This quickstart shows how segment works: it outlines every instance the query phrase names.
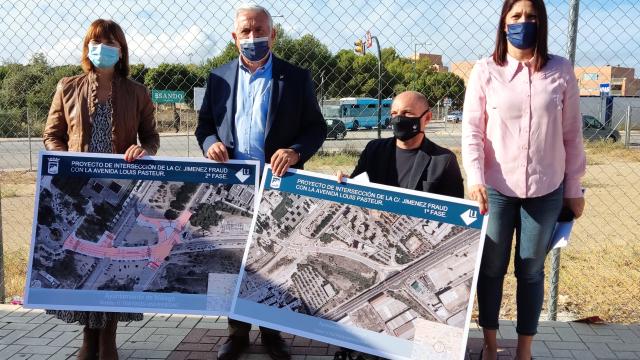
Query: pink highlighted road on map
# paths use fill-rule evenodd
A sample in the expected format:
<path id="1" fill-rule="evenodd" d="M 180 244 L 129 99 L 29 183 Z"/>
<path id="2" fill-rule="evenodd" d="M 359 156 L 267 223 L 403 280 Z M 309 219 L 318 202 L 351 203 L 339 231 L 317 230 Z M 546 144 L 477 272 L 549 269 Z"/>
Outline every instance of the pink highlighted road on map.
<path id="1" fill-rule="evenodd" d="M 91 242 L 77 238 L 74 234 L 70 234 L 65 241 L 63 248 L 69 250 L 85 255 L 98 258 L 110 258 L 116 260 L 127 260 L 131 261 L 140 260 L 149 260 L 148 266 L 155 269 L 159 268 L 171 251 L 173 247 L 181 242 L 181 233 L 192 214 L 189 210 L 184 210 L 177 219 L 173 221 L 151 218 L 140 214 L 136 220 L 138 224 L 148 226 L 156 230 L 158 234 L 158 244 L 153 246 L 123 247 L 113 247 L 113 241 L 116 237 L 113 233 L 106 231 L 97 243 Z"/>

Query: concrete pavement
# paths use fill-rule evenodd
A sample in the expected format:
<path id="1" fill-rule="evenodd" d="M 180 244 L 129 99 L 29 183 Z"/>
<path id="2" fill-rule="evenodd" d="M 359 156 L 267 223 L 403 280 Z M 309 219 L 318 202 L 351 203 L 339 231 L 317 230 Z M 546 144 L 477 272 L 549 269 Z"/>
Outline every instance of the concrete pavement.
<path id="1" fill-rule="evenodd" d="M 226 341 L 227 318 L 223 317 L 208 317 L 175 315 L 145 314 L 144 321 L 119 324 L 117 342 L 120 359 L 215 359 L 217 349 Z M 640 325 L 593 325 L 571 322 L 542 322 L 534 343 L 534 356 L 536 360 L 555 359 L 640 359 Z M 42 310 L 29 310 L 15 305 L 0 305 L 0 359 L 61 359 L 74 359 L 82 338 L 82 327 L 65 323 L 45 314 Z M 284 334 L 285 339 L 291 347 L 293 360 L 332 360 L 337 347 L 301 337 Z M 517 336 L 513 321 L 502 321 L 499 333 L 501 349 L 499 359 L 513 359 Z M 472 323 L 466 359 L 477 360 L 482 343 L 480 330 Z M 252 346 L 242 360 L 269 359 L 260 343 L 258 332 L 255 328 L 251 331 Z"/>

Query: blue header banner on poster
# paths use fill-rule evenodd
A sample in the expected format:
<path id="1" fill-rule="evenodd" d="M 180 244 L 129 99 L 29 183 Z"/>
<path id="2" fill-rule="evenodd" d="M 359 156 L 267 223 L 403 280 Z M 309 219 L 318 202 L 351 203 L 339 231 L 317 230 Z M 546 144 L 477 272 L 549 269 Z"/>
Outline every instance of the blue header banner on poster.
<path id="1" fill-rule="evenodd" d="M 477 206 L 457 203 L 441 199 L 445 197 L 426 197 L 427 193 L 415 195 L 408 191 L 398 188 L 398 191 L 383 189 L 379 186 L 375 187 L 350 183 L 339 183 L 334 179 L 326 179 L 315 176 L 310 176 L 300 172 L 288 172 L 282 177 L 273 176 L 272 169 L 268 168 L 266 177 L 265 189 L 274 189 L 295 194 L 353 205 L 371 209 L 390 212 L 477 229 L 482 229 L 483 217 L 479 212 Z"/>
<path id="2" fill-rule="evenodd" d="M 197 183 L 234 184 L 252 184 L 257 170 L 257 163 L 218 163 L 206 160 L 189 162 L 176 160 L 168 160 L 144 157 L 133 162 L 125 162 L 122 155 L 101 155 L 97 157 L 83 156 L 75 156 L 70 153 L 42 152 L 41 176 L 63 174 L 70 176 L 81 176 L 95 178 L 128 179 L 166 181 L 177 181 Z"/>

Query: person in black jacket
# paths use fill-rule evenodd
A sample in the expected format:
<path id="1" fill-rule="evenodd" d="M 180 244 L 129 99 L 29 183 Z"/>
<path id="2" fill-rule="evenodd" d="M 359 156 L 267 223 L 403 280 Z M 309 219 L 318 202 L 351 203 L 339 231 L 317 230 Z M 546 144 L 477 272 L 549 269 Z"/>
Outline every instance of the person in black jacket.
<path id="1" fill-rule="evenodd" d="M 391 111 L 391 124 L 393 128 L 394 137 L 369 141 L 361 154 L 357 164 L 350 177 L 354 178 L 366 172 L 369 182 L 399 187 L 460 198 L 464 197 L 463 178 L 455 154 L 449 150 L 439 146 L 428 139 L 424 132 L 432 117 L 428 101 L 423 94 L 413 91 L 406 91 L 396 96 L 393 101 Z M 356 354 L 351 350 L 342 348 L 333 355 L 335 360 L 365 360 L 373 358 L 362 354 Z M 344 174 L 339 171 L 337 175 L 339 183 L 343 180 Z"/>
<path id="2" fill-rule="evenodd" d="M 290 168 L 302 169 L 305 162 L 315 154 L 326 138 L 327 127 L 317 101 L 310 72 L 278 58 L 271 52 L 276 36 L 272 18 L 267 9 L 255 4 L 246 4 L 237 8 L 232 36 L 239 51 L 239 57 L 212 70 L 209 75 L 195 133 L 200 147 L 207 158 L 221 162 L 231 159 L 248 160 L 259 160 L 262 169 L 265 164 L 271 164 L 275 176 L 281 176 Z M 249 333 L 251 324 L 229 318 L 229 339 L 217 350 L 217 359 L 222 360 L 236 360 L 246 351 L 250 343 Z M 273 360 L 287 360 L 291 358 L 288 346 L 278 331 L 261 327 L 261 343 Z"/>
<path id="3" fill-rule="evenodd" d="M 205 157 L 222 162 L 232 159 L 260 161 L 262 168 L 266 162 L 271 165 L 275 175 L 281 176 L 290 168 L 302 169 L 305 162 L 315 154 L 326 138 L 327 126 L 318 104 L 310 72 L 277 57 L 271 51 L 276 38 L 276 30 L 268 10 L 256 4 L 246 4 L 236 8 L 235 29 L 232 35 L 240 53 L 239 57 L 212 70 L 209 75 L 195 133 L 196 137 Z"/>
<path id="4" fill-rule="evenodd" d="M 394 137 L 390 138 L 372 140 L 365 147 L 351 176 L 352 178 L 366 172 L 370 182 L 461 198 L 465 196 L 461 172 L 454 153 L 449 150 L 439 146 L 426 137 L 424 131 L 432 116 L 429 104 L 425 96 L 419 92 L 407 91 L 396 96 L 392 104 L 391 112 Z M 340 182 L 344 175 L 339 171 L 338 175 Z"/>

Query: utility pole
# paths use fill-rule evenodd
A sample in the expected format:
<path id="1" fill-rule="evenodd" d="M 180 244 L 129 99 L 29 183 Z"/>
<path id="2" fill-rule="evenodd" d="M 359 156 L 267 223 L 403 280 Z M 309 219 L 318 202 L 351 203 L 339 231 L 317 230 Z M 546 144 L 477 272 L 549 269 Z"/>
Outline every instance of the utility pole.
<path id="1" fill-rule="evenodd" d="M 367 48 L 372 48 L 372 41 L 375 40 L 377 50 L 378 58 L 378 106 L 377 135 L 379 140 L 381 137 L 381 129 L 382 123 L 381 119 L 382 103 L 382 86 L 381 81 L 383 61 L 381 55 L 381 50 L 378 38 L 371 35 L 370 31 L 367 31 L 366 36 L 366 42 Z"/>

